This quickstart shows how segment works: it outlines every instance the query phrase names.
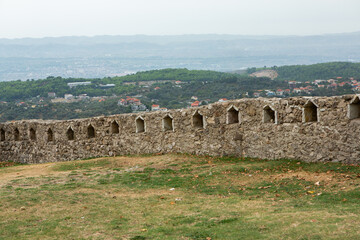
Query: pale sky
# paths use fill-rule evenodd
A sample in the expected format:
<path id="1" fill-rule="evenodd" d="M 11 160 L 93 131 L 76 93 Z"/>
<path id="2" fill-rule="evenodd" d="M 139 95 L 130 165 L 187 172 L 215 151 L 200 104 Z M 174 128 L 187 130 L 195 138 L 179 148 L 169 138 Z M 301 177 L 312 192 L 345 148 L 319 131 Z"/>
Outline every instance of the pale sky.
<path id="1" fill-rule="evenodd" d="M 339 33 L 360 31 L 360 0 L 0 0 L 0 38 L 43 37 L 68 36 L 123 35 L 145 34 L 150 35 L 206 34 L 212 33 L 221 34 L 262 35 L 312 35 L 328 33 Z"/>

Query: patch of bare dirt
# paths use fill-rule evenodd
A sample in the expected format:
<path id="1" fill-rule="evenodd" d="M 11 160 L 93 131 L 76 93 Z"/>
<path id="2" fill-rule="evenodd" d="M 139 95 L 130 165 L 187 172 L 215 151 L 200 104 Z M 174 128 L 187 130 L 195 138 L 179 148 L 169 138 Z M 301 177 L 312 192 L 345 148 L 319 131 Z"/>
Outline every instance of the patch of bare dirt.
<path id="1" fill-rule="evenodd" d="M 341 190 L 351 190 L 356 188 L 357 184 L 360 184 L 360 178 L 339 173 L 327 172 L 329 173 L 320 173 L 301 171 L 289 171 L 291 172 L 278 173 L 266 175 L 261 173 L 242 173 L 235 176 L 231 175 L 231 179 L 227 183 L 241 187 L 245 187 L 249 184 L 253 184 L 255 182 L 270 182 L 279 181 L 287 179 L 296 179 L 306 181 L 314 184 L 315 185 L 328 187 L 327 186 L 337 185 L 341 186 Z M 218 179 L 214 179 L 214 186 L 218 184 Z"/>
<path id="2" fill-rule="evenodd" d="M 27 165 L 16 166 L 9 168 L 0 168 L 0 186 L 2 186 L 13 180 L 23 178 L 35 177 L 48 176 L 56 176 L 67 175 L 69 171 L 53 171 L 54 167 L 60 165 L 64 164 L 68 164 L 71 162 L 60 162 L 56 163 L 50 163 Z M 174 162 L 178 162 L 179 158 L 174 155 L 157 155 L 159 156 L 135 157 L 121 157 L 105 158 L 101 158 L 90 160 L 84 160 L 72 161 L 71 163 L 93 162 L 97 161 L 106 160 L 111 163 L 106 168 L 114 168 L 118 167 L 131 168 L 136 166 L 140 166 L 142 167 L 151 164 L 151 167 L 158 168 L 162 168 L 168 164 Z M 95 167 L 92 169 L 100 169 L 99 167 Z"/>
<path id="3" fill-rule="evenodd" d="M 258 71 L 252 74 L 250 74 L 250 76 L 257 77 L 267 77 L 273 80 L 278 77 L 278 73 L 274 70 L 260 70 L 262 71 Z"/>
<path id="4" fill-rule="evenodd" d="M 12 180 L 21 178 L 36 177 L 46 176 L 53 175 L 60 175 L 64 173 L 58 172 L 54 172 L 52 171 L 52 167 L 58 163 L 44 163 L 46 164 L 25 165 L 12 167 L 8 169 L 2 169 L 2 171 L 0 171 L 0 186 L 1 186 Z"/>
<path id="5" fill-rule="evenodd" d="M 130 198 L 145 198 L 153 196 L 159 196 L 159 195 L 163 196 L 174 195 L 178 194 L 178 191 L 172 191 L 168 189 L 162 189 L 164 190 L 158 189 L 148 189 L 140 191 L 133 191 L 129 190 L 119 191 L 119 189 L 105 189 L 101 190 L 95 189 L 85 188 L 81 188 L 73 191 L 73 193 L 98 193 L 114 198 L 118 198 L 116 197 L 123 198 L 121 197 Z"/>
<path id="6" fill-rule="evenodd" d="M 332 173 L 316 173 L 301 171 L 299 172 L 290 172 L 273 175 L 273 179 L 276 180 L 280 180 L 290 178 L 295 178 L 311 182 L 315 182 L 330 183 L 334 181 L 336 181 L 336 175 Z"/>
<path id="7" fill-rule="evenodd" d="M 106 160 L 110 161 L 110 163 L 109 167 L 131 167 L 140 166 L 145 167 L 149 165 L 151 165 L 151 167 L 157 168 L 161 168 L 173 162 L 178 162 L 179 159 L 176 158 L 176 156 L 170 155 L 158 155 L 158 156 L 136 157 L 122 157 L 104 158 L 100 158 L 95 160 L 97 161 L 102 160 Z M 84 161 L 88 161 L 90 160 L 86 160 Z"/>

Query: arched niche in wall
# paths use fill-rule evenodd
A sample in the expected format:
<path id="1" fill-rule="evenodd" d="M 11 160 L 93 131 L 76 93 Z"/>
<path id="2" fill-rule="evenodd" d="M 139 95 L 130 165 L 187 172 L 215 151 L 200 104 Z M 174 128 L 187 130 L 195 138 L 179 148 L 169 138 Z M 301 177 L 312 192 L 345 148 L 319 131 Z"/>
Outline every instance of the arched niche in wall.
<path id="1" fill-rule="evenodd" d="M 67 139 L 71 141 L 71 140 L 75 140 L 75 134 L 72 128 L 70 127 L 69 127 L 66 133 Z"/>
<path id="2" fill-rule="evenodd" d="M 360 100 L 358 96 L 355 96 L 352 100 L 348 106 L 348 118 L 351 119 L 356 119 L 360 118 Z"/>
<path id="3" fill-rule="evenodd" d="M 20 133 L 17 127 L 16 129 L 15 127 L 14 132 L 14 140 L 16 141 L 20 141 Z"/>
<path id="4" fill-rule="evenodd" d="M 0 141 L 5 141 L 6 139 L 6 133 L 4 129 L 2 127 L 0 130 Z"/>
<path id="5" fill-rule="evenodd" d="M 36 135 L 36 130 L 34 128 L 30 128 L 29 132 L 29 136 L 31 141 L 36 141 L 37 136 Z"/>
<path id="6" fill-rule="evenodd" d="M 203 129 L 204 127 L 204 118 L 202 114 L 197 111 L 193 114 L 192 119 L 192 121 L 193 127 L 199 129 Z"/>
<path id="7" fill-rule="evenodd" d="M 138 117 L 137 117 L 135 121 L 136 127 L 136 133 L 141 133 L 146 131 L 144 118 L 140 116 Z"/>
<path id="8" fill-rule="evenodd" d="M 308 100 L 304 106 L 303 111 L 303 122 L 318 122 L 318 107 L 313 101 L 309 100 Z"/>
<path id="9" fill-rule="evenodd" d="M 268 105 L 263 108 L 263 123 L 272 123 L 277 124 L 277 113 L 273 107 L 272 109 L 272 107 Z"/>
<path id="10" fill-rule="evenodd" d="M 47 141 L 49 142 L 53 142 L 54 140 L 54 136 L 53 132 L 51 128 L 50 127 L 47 131 Z"/>
<path id="11" fill-rule="evenodd" d="M 118 134 L 119 132 L 119 124 L 114 120 L 111 124 L 111 133 L 114 134 Z"/>
<path id="12" fill-rule="evenodd" d="M 174 129 L 173 122 L 173 118 L 172 116 L 168 114 L 169 115 L 166 115 L 162 120 L 162 124 L 164 132 L 165 131 L 173 131 Z"/>
<path id="13" fill-rule="evenodd" d="M 87 128 L 87 135 L 88 139 L 93 138 L 95 138 L 95 131 L 94 127 L 90 124 Z"/>
<path id="14" fill-rule="evenodd" d="M 240 123 L 240 117 L 239 110 L 234 106 L 232 106 L 227 109 L 227 117 L 226 121 L 228 125 L 229 124 Z"/>

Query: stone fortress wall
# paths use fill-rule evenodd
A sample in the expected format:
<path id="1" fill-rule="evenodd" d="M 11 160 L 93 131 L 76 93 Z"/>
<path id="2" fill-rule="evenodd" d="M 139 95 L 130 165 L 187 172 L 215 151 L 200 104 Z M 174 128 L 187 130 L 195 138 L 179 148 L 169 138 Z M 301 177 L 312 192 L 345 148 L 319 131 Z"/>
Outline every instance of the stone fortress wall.
<path id="1" fill-rule="evenodd" d="M 117 155 L 176 152 L 219 156 L 226 155 L 272 159 L 297 159 L 310 162 L 321 161 L 331 161 L 347 163 L 360 163 L 360 100 L 358 96 L 346 96 L 335 97 L 298 97 L 282 99 L 274 98 L 243 99 L 208 105 L 197 108 L 173 110 L 165 112 L 136 113 L 93 118 L 62 121 L 52 121 L 32 120 L 0 123 L 0 161 L 13 161 L 25 163 L 37 163 L 74 160 L 100 156 L 113 156 Z"/>

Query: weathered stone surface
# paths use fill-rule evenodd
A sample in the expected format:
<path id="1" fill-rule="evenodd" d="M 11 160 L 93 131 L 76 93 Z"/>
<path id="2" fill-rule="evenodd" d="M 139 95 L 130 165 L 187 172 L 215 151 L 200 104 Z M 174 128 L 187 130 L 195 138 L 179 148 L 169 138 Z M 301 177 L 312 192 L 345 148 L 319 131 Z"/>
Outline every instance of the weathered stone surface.
<path id="1" fill-rule="evenodd" d="M 330 161 L 348 163 L 360 163 L 360 149 L 357 145 L 360 134 L 360 122 L 358 118 L 350 120 L 348 111 L 350 102 L 355 96 L 342 96 L 338 97 L 303 97 L 283 99 L 263 99 L 265 98 L 236 100 L 223 103 L 218 103 L 194 109 L 185 109 L 137 114 L 129 114 L 63 121 L 48 121 L 34 120 L 0 123 L 1 136 L 0 147 L 0 161 L 11 161 L 31 163 L 66 161 L 98 156 L 108 156 L 143 153 L 174 152 L 198 154 L 208 154 L 217 156 L 226 155 L 244 156 L 271 159 L 285 158 L 298 159 L 310 162 L 321 161 Z M 317 119 L 313 122 L 304 122 L 304 106 L 310 101 L 318 107 L 312 117 Z M 239 123 L 228 124 L 227 112 L 232 106 L 239 111 Z M 193 117 L 196 111 L 203 116 L 203 128 L 194 125 Z M 267 106 L 274 111 L 271 121 L 264 123 L 264 109 Z M 136 121 L 140 115 L 144 121 L 144 132 L 138 132 Z M 162 120 L 167 116 L 171 117 L 172 122 L 167 118 L 166 125 Z M 112 126 L 119 126 L 119 131 L 114 130 Z M 71 131 L 74 139 L 70 139 Z"/>

